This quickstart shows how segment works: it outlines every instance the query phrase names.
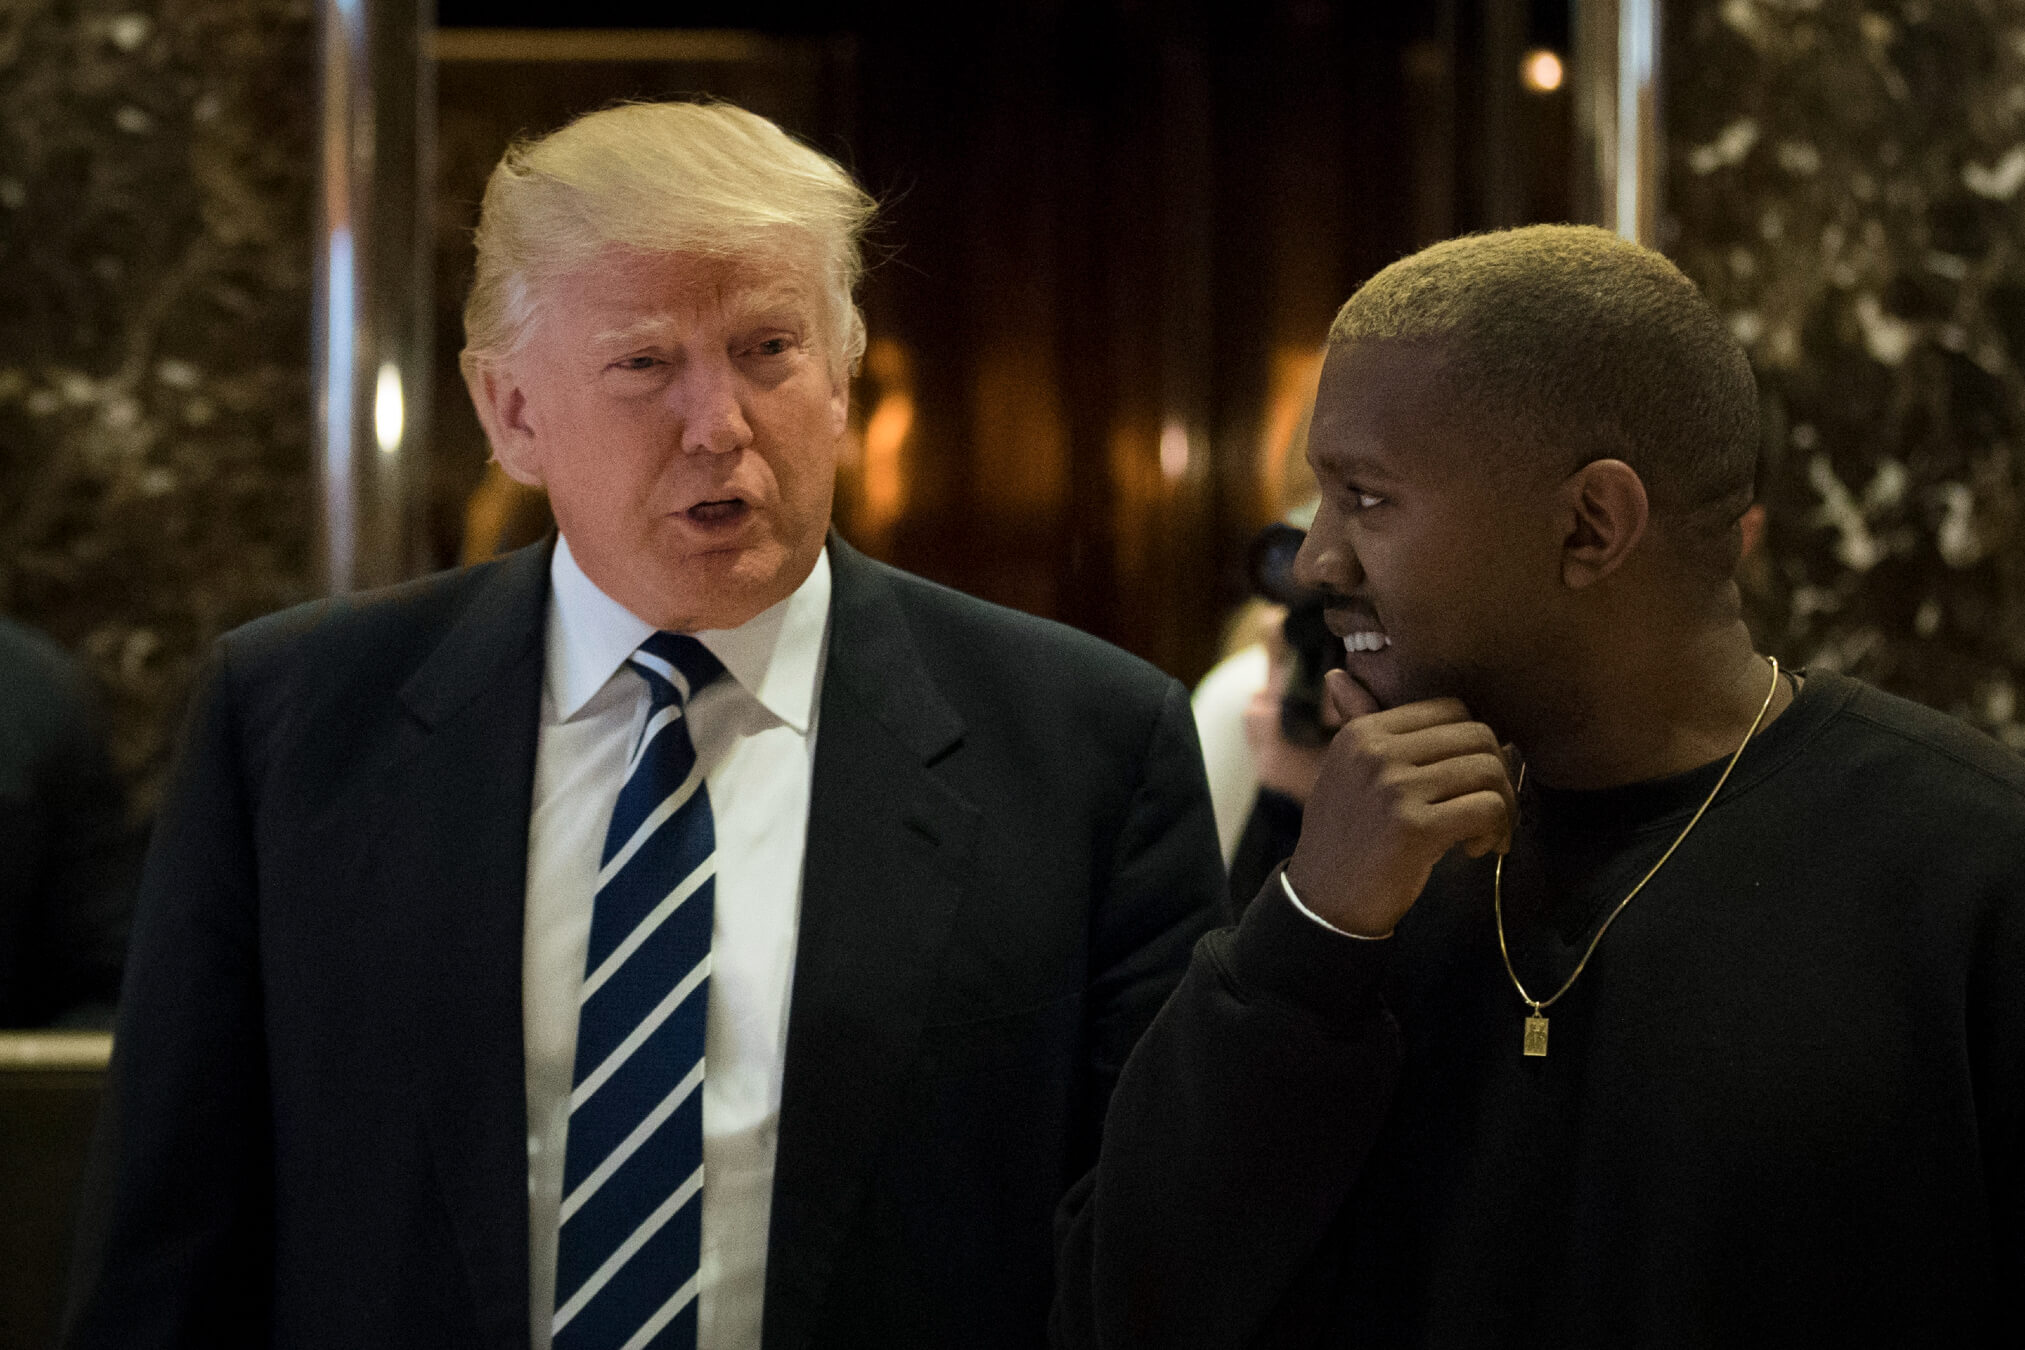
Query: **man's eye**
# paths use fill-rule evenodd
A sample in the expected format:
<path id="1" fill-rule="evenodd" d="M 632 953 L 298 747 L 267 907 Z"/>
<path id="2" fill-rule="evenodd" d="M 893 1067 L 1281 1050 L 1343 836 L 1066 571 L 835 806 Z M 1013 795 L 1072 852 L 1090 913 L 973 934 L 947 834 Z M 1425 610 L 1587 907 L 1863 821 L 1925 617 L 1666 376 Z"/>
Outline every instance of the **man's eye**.
<path id="1" fill-rule="evenodd" d="M 637 355 L 623 358 L 613 363 L 613 368 L 628 371 L 642 371 L 651 369 L 658 363 L 655 357 L 644 355 Z"/>
<path id="2" fill-rule="evenodd" d="M 1386 500 L 1381 495 L 1361 490 L 1352 489 L 1349 495 L 1358 510 L 1369 510 L 1383 504 Z"/>
<path id="3" fill-rule="evenodd" d="M 752 354 L 766 357 L 785 355 L 792 349 L 794 342 L 793 338 L 782 336 L 767 339 L 755 344 L 749 349 Z"/>

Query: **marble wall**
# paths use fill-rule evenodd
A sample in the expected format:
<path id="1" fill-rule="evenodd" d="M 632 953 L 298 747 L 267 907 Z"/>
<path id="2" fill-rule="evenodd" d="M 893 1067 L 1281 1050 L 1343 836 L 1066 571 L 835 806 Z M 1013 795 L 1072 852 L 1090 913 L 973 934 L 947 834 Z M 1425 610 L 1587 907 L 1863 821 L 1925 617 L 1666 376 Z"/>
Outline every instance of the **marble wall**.
<path id="1" fill-rule="evenodd" d="M 1757 363 L 1767 410 L 1769 544 L 1751 570 L 1750 603 L 1764 639 L 1787 660 L 1840 667 L 1957 713 L 2025 748 L 2025 366 L 2025 4 L 2018 0 L 1683 0 L 1668 7 L 1669 247 L 1726 312 Z M 120 757 L 149 803 L 197 663 L 219 631 L 314 592 L 316 522 L 310 468 L 310 207 L 315 178 L 315 33 L 311 0 L 7 0 L 0 4 L 0 611 L 45 629 L 88 660 L 108 691 Z"/>
<path id="2" fill-rule="evenodd" d="M 118 760 L 139 785 L 137 810 L 151 805 L 195 670 L 213 637 L 237 623 L 313 594 L 315 520 L 310 465 L 310 211 L 315 172 L 316 54 L 311 0 L 7 0 L 0 8 L 0 612 L 46 630 L 86 659 L 106 689 Z"/>
<path id="3" fill-rule="evenodd" d="M 1670 7 L 1666 83 L 1672 253 L 1724 311 L 1757 366 L 1766 415 L 1767 546 L 1750 571 L 1750 601 L 1761 636 L 1785 660 L 1842 669 L 1964 717 L 2021 749 L 2025 742 L 2025 317 L 2025 4 L 2010 0 L 1686 0 Z"/>

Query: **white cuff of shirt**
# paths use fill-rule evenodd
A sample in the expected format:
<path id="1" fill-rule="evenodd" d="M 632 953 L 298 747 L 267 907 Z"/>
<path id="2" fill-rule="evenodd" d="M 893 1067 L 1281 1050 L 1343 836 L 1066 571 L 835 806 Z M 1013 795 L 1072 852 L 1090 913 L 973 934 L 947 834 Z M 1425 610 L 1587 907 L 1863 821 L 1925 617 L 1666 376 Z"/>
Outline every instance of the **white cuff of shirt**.
<path id="1" fill-rule="evenodd" d="M 1361 941 L 1380 941 L 1392 937 L 1392 930 L 1380 935 L 1370 935 L 1351 932 L 1335 925 L 1314 912 L 1302 901 L 1292 886 L 1283 867 L 1279 875 L 1281 886 L 1288 899 L 1299 912 L 1310 920 L 1333 933 Z"/>

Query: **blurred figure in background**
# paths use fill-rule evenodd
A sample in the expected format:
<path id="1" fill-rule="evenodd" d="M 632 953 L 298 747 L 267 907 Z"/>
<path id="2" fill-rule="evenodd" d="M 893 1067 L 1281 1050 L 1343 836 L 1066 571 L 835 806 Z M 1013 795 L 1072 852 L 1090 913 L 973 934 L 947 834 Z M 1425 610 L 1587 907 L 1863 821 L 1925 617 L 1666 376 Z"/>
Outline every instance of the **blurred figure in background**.
<path id="1" fill-rule="evenodd" d="M 1195 687 L 1192 705 L 1210 788 L 1224 864 L 1232 869 L 1260 795 L 1260 753 L 1272 758 L 1276 742 L 1259 734 L 1262 700 L 1278 706 L 1282 682 L 1289 592 L 1261 575 L 1261 564 L 1272 564 L 1276 580 L 1283 581 L 1292 550 L 1279 557 L 1270 546 L 1285 527 L 1305 530 L 1316 509 L 1316 484 L 1304 452 L 1313 414 L 1314 390 L 1310 381 L 1284 443 L 1269 448 L 1266 471 L 1270 497 L 1280 518 L 1252 542 L 1246 562 L 1246 582 L 1251 595 L 1233 614 L 1225 627 L 1220 660 Z M 1233 898 L 1240 909 L 1253 895 L 1232 885 Z"/>
<path id="2" fill-rule="evenodd" d="M 1249 709 L 1271 681 L 1273 644 L 1279 643 L 1285 607 L 1256 596 L 1244 602 L 1228 619 L 1220 646 L 1221 658 L 1194 688 L 1191 704 L 1204 759 L 1223 860 L 1229 868 L 1259 791 L 1258 768 L 1248 729 Z"/>
<path id="3" fill-rule="evenodd" d="M 1272 871 L 1290 855 L 1299 832 L 1302 807 L 1320 769 L 1323 749 L 1339 723 L 1323 694 L 1322 676 L 1341 663 L 1341 644 L 1323 625 L 1321 596 L 1304 590 L 1292 579 L 1291 564 L 1317 505 L 1312 497 L 1260 533 L 1250 549 L 1246 571 L 1254 596 L 1233 618 L 1226 656 L 1199 684 L 1192 703 L 1209 775 L 1234 910 L 1239 916 Z"/>
<path id="4" fill-rule="evenodd" d="M 84 672 L 57 644 L 11 621 L 0 619 L 0 1027 L 109 1025 L 118 988 L 131 908 L 138 851 L 137 833 L 127 824 L 124 795 L 108 755 L 98 709 Z"/>
<path id="5" fill-rule="evenodd" d="M 1291 567 L 1315 513 L 1312 501 L 1292 515 L 1291 522 L 1270 526 L 1254 544 L 1250 567 L 1254 588 L 1275 599 L 1282 616 L 1267 645 L 1267 680 L 1246 708 L 1244 727 L 1257 778 L 1257 793 L 1228 866 L 1232 904 L 1239 917 L 1273 872 L 1291 855 L 1299 836 L 1305 805 L 1320 773 L 1328 744 L 1343 722 L 1324 692 L 1325 675 L 1343 664 L 1343 645 L 1324 625 L 1324 596 L 1299 585 Z"/>

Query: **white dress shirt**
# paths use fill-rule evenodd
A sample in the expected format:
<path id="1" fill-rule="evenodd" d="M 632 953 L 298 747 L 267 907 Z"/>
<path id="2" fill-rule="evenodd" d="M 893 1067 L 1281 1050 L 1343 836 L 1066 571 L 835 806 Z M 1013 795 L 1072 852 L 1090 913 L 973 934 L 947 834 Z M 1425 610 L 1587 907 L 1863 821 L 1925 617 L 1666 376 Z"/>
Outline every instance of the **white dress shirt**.
<path id="1" fill-rule="evenodd" d="M 705 1185 L 701 1218 L 700 1350 L 758 1350 L 772 1181 L 831 578 L 826 551 L 797 592 L 737 629 L 695 633 L 728 671 L 696 695 L 686 714 L 706 780 L 714 820 L 717 866 L 702 1105 Z M 552 559 L 545 674 L 529 840 L 523 980 L 529 1163 L 532 1350 L 550 1350 L 561 1195 L 578 1013 L 601 849 L 632 746 L 649 710 L 648 688 L 624 662 L 654 630 L 590 582 L 560 539 Z"/>
<path id="2" fill-rule="evenodd" d="M 1258 768 L 1246 731 L 1246 719 L 1252 699 L 1267 686 L 1270 676 L 1270 656 L 1264 643 L 1254 643 L 1223 659 L 1205 675 L 1190 698 L 1210 790 L 1212 808 L 1226 869 L 1231 864 L 1259 794 Z"/>

